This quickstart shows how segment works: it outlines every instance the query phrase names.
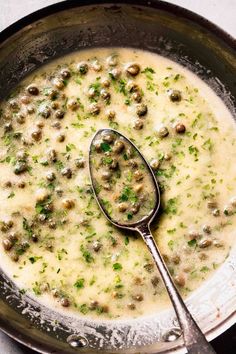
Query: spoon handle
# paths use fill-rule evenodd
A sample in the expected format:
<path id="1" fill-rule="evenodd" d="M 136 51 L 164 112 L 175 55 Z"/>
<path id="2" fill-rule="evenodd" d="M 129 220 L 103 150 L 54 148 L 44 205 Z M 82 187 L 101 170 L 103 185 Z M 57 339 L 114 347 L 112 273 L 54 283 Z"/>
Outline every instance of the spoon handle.
<path id="1" fill-rule="evenodd" d="M 160 273 L 169 295 L 171 301 L 175 310 L 180 326 L 182 330 L 184 342 L 189 354 L 216 354 L 213 348 L 207 341 L 204 335 L 199 327 L 188 310 L 174 283 L 161 255 L 158 249 L 154 239 L 147 224 L 144 224 L 137 227 L 137 231 L 140 233 L 148 247 L 158 268 Z"/>

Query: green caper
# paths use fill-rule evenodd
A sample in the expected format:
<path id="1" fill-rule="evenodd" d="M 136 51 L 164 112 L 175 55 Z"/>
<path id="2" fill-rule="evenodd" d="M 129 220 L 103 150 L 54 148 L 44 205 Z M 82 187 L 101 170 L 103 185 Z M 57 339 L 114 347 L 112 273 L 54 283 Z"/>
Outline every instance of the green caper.
<path id="1" fill-rule="evenodd" d="M 148 110 L 147 105 L 142 103 L 138 104 L 136 106 L 136 112 L 138 116 L 143 116 L 147 114 Z"/>
<path id="2" fill-rule="evenodd" d="M 89 68 L 87 63 L 86 62 L 82 62 L 78 64 L 77 67 L 78 72 L 82 75 L 85 75 L 88 71 Z"/>
<path id="3" fill-rule="evenodd" d="M 179 90 L 170 89 L 169 91 L 168 89 L 168 94 L 171 101 L 174 102 L 180 102 L 182 98 L 181 93 Z"/>
<path id="4" fill-rule="evenodd" d="M 137 76 L 139 74 L 140 70 L 140 66 L 138 64 L 134 63 L 132 64 L 131 64 L 126 68 L 126 72 L 130 75 L 133 76 Z"/>
<path id="5" fill-rule="evenodd" d="M 37 86 L 33 84 L 32 84 L 28 86 L 27 89 L 28 93 L 34 96 L 37 96 L 39 94 L 39 90 Z"/>
<path id="6" fill-rule="evenodd" d="M 75 164 L 77 168 L 84 168 L 85 166 L 85 158 L 81 157 L 75 160 Z"/>
<path id="7" fill-rule="evenodd" d="M 17 162 L 14 168 L 14 172 L 17 176 L 18 175 L 25 172 L 26 170 L 27 172 L 28 166 L 26 162 Z"/>

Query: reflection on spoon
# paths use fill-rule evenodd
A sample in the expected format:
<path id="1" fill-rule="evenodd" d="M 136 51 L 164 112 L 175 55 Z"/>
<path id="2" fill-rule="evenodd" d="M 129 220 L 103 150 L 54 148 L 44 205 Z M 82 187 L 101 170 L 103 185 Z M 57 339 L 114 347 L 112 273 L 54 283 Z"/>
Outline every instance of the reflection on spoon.
<path id="1" fill-rule="evenodd" d="M 213 354 L 215 353 L 189 312 L 173 282 L 171 277 L 158 249 L 149 227 L 159 208 L 160 204 L 160 193 L 158 185 L 154 175 L 149 165 L 140 152 L 131 141 L 117 131 L 110 129 L 102 129 L 97 132 L 90 145 L 89 164 L 91 181 L 97 202 L 105 215 L 115 226 L 139 232 L 147 245 L 159 270 L 177 315 L 182 332 L 185 345 L 189 354 Z"/>

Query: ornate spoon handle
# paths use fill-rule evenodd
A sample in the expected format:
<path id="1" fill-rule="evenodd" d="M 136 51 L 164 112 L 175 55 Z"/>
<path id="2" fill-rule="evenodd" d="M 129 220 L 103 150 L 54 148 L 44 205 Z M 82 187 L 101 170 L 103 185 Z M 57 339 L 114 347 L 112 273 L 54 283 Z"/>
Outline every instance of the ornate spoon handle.
<path id="1" fill-rule="evenodd" d="M 199 327 L 188 310 L 177 289 L 173 282 L 173 281 L 166 266 L 158 249 L 154 239 L 147 224 L 143 224 L 139 226 L 138 225 L 137 230 L 141 235 L 148 247 L 158 268 L 169 295 L 171 301 L 175 310 L 179 323 L 182 330 L 184 342 L 189 354 L 216 354 L 213 348 L 207 341 L 204 335 Z"/>

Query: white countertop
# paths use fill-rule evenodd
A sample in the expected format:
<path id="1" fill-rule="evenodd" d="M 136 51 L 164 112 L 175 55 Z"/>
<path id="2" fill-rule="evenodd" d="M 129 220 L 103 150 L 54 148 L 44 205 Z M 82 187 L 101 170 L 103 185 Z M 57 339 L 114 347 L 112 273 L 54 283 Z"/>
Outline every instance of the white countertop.
<path id="1" fill-rule="evenodd" d="M 221 1 L 217 0 L 169 0 L 170 3 L 176 4 L 193 11 L 205 17 L 216 24 L 221 27 L 233 36 L 236 37 L 236 23 L 235 19 L 236 11 L 236 0 L 225 0 Z M 6 27 L 22 17 L 38 9 L 63 0 L 0 0 L 0 32 Z M 9 338 L 0 331 L 0 353 L 5 354 L 33 354 L 34 352 L 18 344 Z"/>

